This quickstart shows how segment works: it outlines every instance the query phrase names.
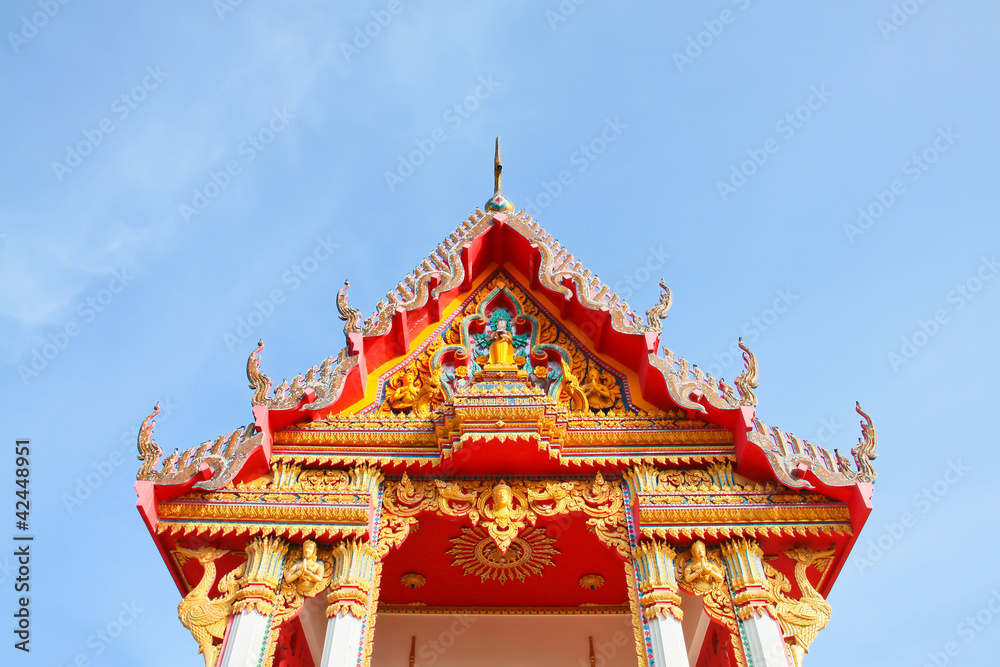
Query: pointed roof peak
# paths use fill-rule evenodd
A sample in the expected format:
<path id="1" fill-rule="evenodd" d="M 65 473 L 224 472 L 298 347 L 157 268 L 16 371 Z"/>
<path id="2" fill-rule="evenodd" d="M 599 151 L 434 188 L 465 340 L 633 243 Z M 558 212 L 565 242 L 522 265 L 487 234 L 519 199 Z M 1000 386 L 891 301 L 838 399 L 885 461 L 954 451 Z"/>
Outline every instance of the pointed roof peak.
<path id="1" fill-rule="evenodd" d="M 502 194 L 501 180 L 502 166 L 502 162 L 500 148 L 500 138 L 496 137 L 495 153 L 494 176 L 494 195 L 486 202 L 485 209 L 488 211 L 513 213 L 515 209 L 513 203 Z"/>

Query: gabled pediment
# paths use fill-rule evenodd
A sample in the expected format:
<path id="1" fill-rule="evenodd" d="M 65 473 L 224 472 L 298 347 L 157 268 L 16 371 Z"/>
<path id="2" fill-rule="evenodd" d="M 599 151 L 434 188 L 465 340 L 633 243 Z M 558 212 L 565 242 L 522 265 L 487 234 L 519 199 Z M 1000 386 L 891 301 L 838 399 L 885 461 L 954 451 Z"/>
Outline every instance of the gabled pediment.
<path id="1" fill-rule="evenodd" d="M 500 267 L 479 277 L 464 300 L 453 303 L 440 321 L 415 334 L 405 354 L 396 355 L 370 373 L 361 399 L 320 419 L 282 429 L 275 433 L 275 456 L 305 461 L 355 460 L 370 454 L 384 465 L 442 465 L 454 458 L 453 466 L 471 465 L 471 472 L 543 470 L 565 465 L 624 464 L 681 457 L 691 460 L 712 460 L 733 456 L 732 433 L 724 427 L 694 417 L 674 404 L 659 405 L 643 398 L 639 376 L 606 354 L 599 353 L 573 323 L 564 320 L 545 297 L 533 294 L 526 279 Z"/>

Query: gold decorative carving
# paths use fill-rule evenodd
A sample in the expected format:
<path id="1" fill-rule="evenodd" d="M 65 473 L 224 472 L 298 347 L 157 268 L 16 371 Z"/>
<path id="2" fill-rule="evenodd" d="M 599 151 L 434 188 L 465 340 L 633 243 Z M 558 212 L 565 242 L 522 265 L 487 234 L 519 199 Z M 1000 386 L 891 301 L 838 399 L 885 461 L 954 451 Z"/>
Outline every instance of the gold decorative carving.
<path id="1" fill-rule="evenodd" d="M 482 522 L 501 551 L 506 538 L 513 539 L 526 524 L 534 525 L 539 516 L 554 516 L 571 512 L 581 512 L 587 516 L 587 525 L 600 539 L 626 557 L 629 553 L 621 486 L 618 482 L 608 483 L 598 471 L 593 481 L 555 481 L 537 480 L 493 483 L 486 481 L 414 481 L 407 475 L 397 482 L 386 482 L 378 544 L 380 553 L 384 556 L 392 546 L 399 546 L 417 522 L 416 515 L 429 510 L 453 517 L 468 516 L 473 526 Z"/>
<path id="2" fill-rule="evenodd" d="M 364 619 L 368 613 L 368 604 L 375 577 L 375 566 L 378 557 L 375 551 L 367 541 L 352 539 L 343 542 L 333 549 L 334 570 L 327 599 L 329 604 L 326 611 L 328 619 L 343 614 L 349 614 L 358 619 Z"/>
<path id="3" fill-rule="evenodd" d="M 362 505 L 338 506 L 334 503 L 355 500 L 358 496 L 337 496 L 329 495 L 317 497 L 316 500 L 328 503 L 320 506 L 310 504 L 294 505 L 254 505 L 250 499 L 246 504 L 187 503 L 179 500 L 161 505 L 159 515 L 161 520 L 187 520 L 195 522 L 217 523 L 222 524 L 245 521 L 276 524 L 272 528 L 281 528 L 277 524 L 286 523 L 304 524 L 315 523 L 339 523 L 344 524 L 367 523 L 369 516 L 367 507 Z M 267 494 L 260 499 L 273 501 L 278 499 L 266 498 Z"/>
<path id="4" fill-rule="evenodd" d="M 479 576 L 482 581 L 489 579 L 497 580 L 502 584 L 515 579 L 523 582 L 527 576 L 540 575 L 545 567 L 555 565 L 551 557 L 559 552 L 554 547 L 555 540 L 548 537 L 543 529 L 527 528 L 511 541 L 507 549 L 501 550 L 491 535 L 480 526 L 474 528 L 463 527 L 461 535 L 451 540 L 453 546 L 447 553 L 454 556 L 453 564 L 461 568 L 466 575 Z"/>
<path id="5" fill-rule="evenodd" d="M 304 534 L 316 539 L 330 539 L 363 534 L 369 529 L 371 499 L 376 497 L 382 477 L 379 469 L 368 464 L 357 465 L 347 471 L 328 469 L 304 469 L 277 459 L 269 473 L 255 480 L 238 484 L 225 490 L 208 493 L 190 493 L 163 503 L 158 507 L 159 523 L 156 530 L 161 533 L 184 534 L 265 534 L 292 538 Z"/>
<path id="6" fill-rule="evenodd" d="M 572 410 L 583 412 L 589 409 L 588 399 L 576 376 L 573 373 L 569 365 L 564 361 L 562 362 L 563 378 L 562 390 L 568 397 L 568 401 Z"/>
<path id="7" fill-rule="evenodd" d="M 421 587 L 426 584 L 426 577 L 419 573 L 413 572 L 409 572 L 403 574 L 400 578 L 400 583 L 407 588 L 414 589 Z"/>
<path id="8" fill-rule="evenodd" d="M 677 553 L 665 542 L 655 540 L 640 542 L 634 550 L 634 558 L 641 596 L 640 603 L 647 619 L 651 620 L 661 616 L 671 615 L 678 620 L 683 620 L 683 613 L 680 607 L 681 599 L 679 595 L 674 562 Z"/>
<path id="9" fill-rule="evenodd" d="M 207 596 L 215 580 L 216 572 L 214 561 L 227 554 L 227 551 L 208 546 L 193 550 L 178 546 L 177 551 L 185 556 L 198 559 L 203 568 L 202 577 L 194 588 L 188 592 L 178 605 L 178 614 L 180 622 L 191 632 L 199 647 L 199 653 L 203 654 L 206 667 L 215 667 L 218 657 L 219 647 L 215 642 L 223 639 L 232 608 L 232 601 L 236 594 L 236 578 L 242 575 L 246 565 L 241 565 L 224 576 L 218 586 L 221 596 L 215 599 Z"/>
<path id="10" fill-rule="evenodd" d="M 517 439 L 535 444 L 555 458 L 561 458 L 566 447 L 567 463 L 618 465 L 651 461 L 658 451 L 658 460 L 697 461 L 731 454 L 732 432 L 701 421 L 688 419 L 682 410 L 645 412 L 613 407 L 597 414 L 563 411 L 569 407 L 550 400 L 542 389 L 521 384 L 524 394 L 512 394 L 515 384 L 484 389 L 474 384 L 454 398 L 455 404 L 417 418 L 412 412 L 393 412 L 386 402 L 383 410 L 341 415 L 284 429 L 274 434 L 275 444 L 304 446 L 276 448 L 275 455 L 288 460 L 329 464 L 355 461 L 362 457 L 382 463 L 431 463 L 426 454 L 438 450 L 443 461 L 470 441 L 488 439 Z M 429 360 L 422 351 L 415 359 L 418 377 L 433 381 L 440 373 L 421 370 Z M 685 453 L 672 446 L 670 455 L 665 455 L 662 445 L 689 445 Z M 558 338 L 566 350 L 575 350 L 571 339 Z M 431 396 L 431 407 L 436 410 L 440 397 L 435 389 Z M 545 319 L 539 319 L 540 340 L 545 340 Z M 562 378 L 561 365 L 545 372 Z M 576 353 L 584 369 L 588 360 L 580 353 Z M 444 335 L 447 342 L 454 328 L 447 327 Z M 504 421 L 505 429 L 496 428 L 497 421 Z M 590 369 L 598 365 L 591 359 Z"/>
<path id="11" fill-rule="evenodd" d="M 306 540 L 301 547 L 293 547 L 288 551 L 272 621 L 262 667 L 271 667 L 283 625 L 298 615 L 301 611 L 305 599 L 315 597 L 329 585 L 333 572 L 332 556 L 328 550 L 320 551 L 312 540 Z"/>
<path id="12" fill-rule="evenodd" d="M 373 581 L 370 599 L 367 611 L 367 617 L 365 627 L 365 634 L 363 656 L 361 667 L 370 667 L 374 644 L 374 637 L 375 627 L 378 616 L 379 594 L 380 596 L 382 569 L 383 565 L 381 560 L 376 558 L 373 564 Z"/>
<path id="13" fill-rule="evenodd" d="M 786 578 L 778 572 L 769 564 L 765 564 L 765 569 L 771 578 L 771 591 L 776 600 L 777 615 L 796 666 L 801 667 L 804 654 L 808 653 L 808 648 L 820 630 L 826 626 L 830 619 L 832 608 L 812 585 L 807 576 L 808 567 L 835 554 L 833 549 L 819 552 L 804 548 L 783 552 L 795 562 L 795 579 L 803 596 L 798 601 L 787 596 L 790 586 Z"/>
<path id="14" fill-rule="evenodd" d="M 524 521 L 528 513 L 528 502 L 523 492 L 514 490 L 502 480 L 494 486 L 490 494 L 480 494 L 477 504 L 477 509 L 480 517 L 485 517 L 484 524 L 489 535 L 500 551 L 502 555 L 506 553 L 510 545 L 525 525 Z"/>
<path id="15" fill-rule="evenodd" d="M 430 412 L 430 406 L 431 390 L 419 377 L 416 370 L 411 367 L 407 367 L 391 378 L 387 386 L 386 393 L 387 405 L 393 410 L 401 412 L 413 411 L 416 416 L 427 416 Z"/>
<path id="16" fill-rule="evenodd" d="M 750 406 L 757 406 L 757 398 L 753 390 L 758 387 L 758 368 L 755 356 L 751 350 L 748 348 L 741 337 L 739 340 L 739 346 L 743 351 L 743 357 L 745 365 L 744 371 L 736 377 L 734 382 L 740 397 L 740 404 Z"/>
<path id="17" fill-rule="evenodd" d="M 636 491 L 637 511 L 643 534 L 667 539 L 702 537 L 765 537 L 769 535 L 794 535 L 851 534 L 850 511 L 846 504 L 815 493 L 791 492 L 784 487 L 772 484 L 737 483 L 730 463 L 724 462 L 710 465 L 705 470 L 691 469 L 658 470 L 651 466 L 635 466 L 626 474 Z"/>
<path id="18" fill-rule="evenodd" d="M 642 607 L 640 606 L 635 569 L 631 558 L 627 558 L 624 563 L 624 567 L 629 601 L 629 608 L 631 615 L 635 646 L 637 654 L 637 664 L 641 667 L 648 667 L 649 663 L 646 651 L 643 629 L 645 621 Z"/>
<path id="19" fill-rule="evenodd" d="M 580 577 L 578 583 L 583 589 L 595 590 L 600 587 L 605 583 L 604 577 L 599 574 L 593 573 L 595 574 L 586 574 Z"/>
<path id="20" fill-rule="evenodd" d="M 617 400 L 618 386 L 614 379 L 602 371 L 597 365 L 592 363 L 587 372 L 587 383 L 581 387 L 585 395 L 589 408 L 603 410 L 613 407 Z"/>
<path id="21" fill-rule="evenodd" d="M 302 545 L 300 554 L 291 553 L 284 573 L 283 582 L 294 589 L 296 595 L 303 597 L 313 597 L 328 584 L 332 573 L 332 563 L 317 559 L 317 544 L 311 540 L 306 540 Z"/>
<path id="22" fill-rule="evenodd" d="M 725 578 L 723 565 L 718 557 L 713 554 L 710 558 L 705 543 L 699 540 L 691 546 L 690 557 L 683 565 L 682 574 L 682 580 L 696 595 L 705 595 L 718 586 Z"/>
<path id="23" fill-rule="evenodd" d="M 674 561 L 680 589 L 687 593 L 702 596 L 704 610 L 713 619 L 728 629 L 733 653 L 739 667 L 747 667 L 747 661 L 742 644 L 732 596 L 725 578 L 723 561 L 717 549 L 708 549 L 701 540 L 697 540 L 687 552 L 678 553 Z"/>

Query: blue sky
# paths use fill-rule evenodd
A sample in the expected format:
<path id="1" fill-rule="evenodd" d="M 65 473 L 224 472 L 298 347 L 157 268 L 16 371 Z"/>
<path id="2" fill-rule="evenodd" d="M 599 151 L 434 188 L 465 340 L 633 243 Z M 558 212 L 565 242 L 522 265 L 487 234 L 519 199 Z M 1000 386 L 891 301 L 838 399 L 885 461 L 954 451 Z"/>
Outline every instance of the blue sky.
<path id="1" fill-rule="evenodd" d="M 848 450 L 858 437 L 855 399 L 873 416 L 880 438 L 875 510 L 831 596 L 835 614 L 806 661 L 813 667 L 852 664 L 923 665 L 948 650 L 947 664 L 980 665 L 994 661 L 1000 620 L 986 608 L 1000 580 L 989 566 L 999 545 L 992 487 L 997 454 L 991 386 L 1000 371 L 995 344 L 1000 298 L 997 176 L 1000 6 L 987 1 L 612 3 L 603 2 L 409 3 L 335 3 L 301 0 L 150 3 L 13 0 L 0 8 L 0 138 L 0 330 L 3 479 L 12 480 L 14 438 L 32 440 L 33 650 L 25 664 L 69 665 L 81 655 L 95 665 L 198 664 L 194 641 L 176 619 L 177 594 L 134 507 L 134 433 L 157 400 L 172 407 L 156 426 L 160 446 L 185 448 L 249 422 L 251 414 L 243 367 L 257 337 L 265 339 L 264 369 L 272 378 L 290 377 L 338 351 L 343 343 L 334 305 L 335 290 L 349 277 L 352 303 L 365 312 L 491 193 L 493 137 L 504 139 L 504 191 L 519 207 L 533 205 L 541 223 L 641 312 L 655 301 L 661 276 L 675 295 L 662 342 L 686 358 L 731 379 L 739 369 L 726 355 L 742 332 L 761 363 L 760 418 L 828 446 Z M 4 610 L 14 605 L 7 562 L 0 557 Z M 243 337 L 238 324 L 256 309 L 271 313 Z M 99 635 L 123 613 L 130 625 L 107 643 Z M 374 12 L 385 23 L 361 37 Z M 101 478 L 94 488 L 77 489 L 95 471 Z"/>

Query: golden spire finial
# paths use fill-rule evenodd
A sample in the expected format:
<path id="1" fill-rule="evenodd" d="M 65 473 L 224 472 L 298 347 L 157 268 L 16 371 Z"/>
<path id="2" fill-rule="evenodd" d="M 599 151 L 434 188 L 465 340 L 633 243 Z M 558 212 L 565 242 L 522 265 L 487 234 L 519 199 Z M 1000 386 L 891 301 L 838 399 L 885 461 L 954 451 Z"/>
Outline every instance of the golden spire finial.
<path id="1" fill-rule="evenodd" d="M 486 210 L 493 212 L 501 212 L 514 213 L 514 207 L 512 203 L 503 196 L 501 188 L 501 181 L 502 163 L 500 149 L 500 140 L 497 136 L 495 153 L 494 184 L 495 189 L 494 194 L 486 204 Z"/>
<path id="2" fill-rule="evenodd" d="M 495 156 L 495 174 L 494 178 L 495 182 L 495 193 L 501 193 L 501 180 L 502 164 L 500 148 L 500 140 L 498 136 L 496 139 Z"/>

